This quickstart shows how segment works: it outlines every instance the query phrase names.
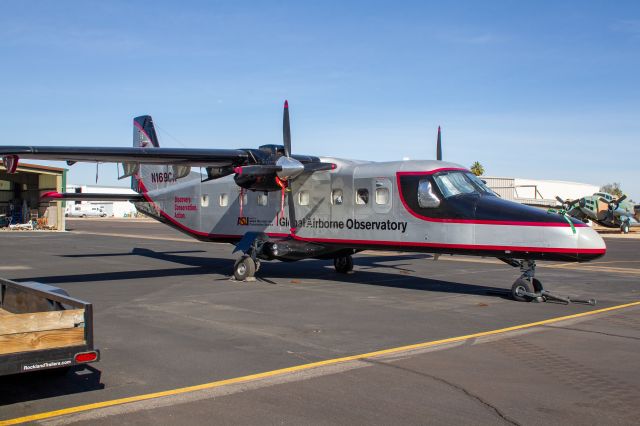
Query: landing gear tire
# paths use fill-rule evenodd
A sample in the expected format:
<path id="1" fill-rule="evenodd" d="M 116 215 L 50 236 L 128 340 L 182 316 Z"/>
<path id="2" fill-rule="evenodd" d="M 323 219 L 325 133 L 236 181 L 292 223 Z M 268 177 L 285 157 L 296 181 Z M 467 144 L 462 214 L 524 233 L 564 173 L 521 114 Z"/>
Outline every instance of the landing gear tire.
<path id="1" fill-rule="evenodd" d="M 353 269 L 353 259 L 351 255 L 346 256 L 342 256 L 334 258 L 334 266 L 337 272 L 342 273 L 350 273 Z"/>
<path id="2" fill-rule="evenodd" d="M 254 277 L 256 270 L 256 262 L 249 256 L 243 256 L 235 262 L 234 269 L 234 276 L 236 280 L 241 281 L 246 281 L 249 277 Z"/>
<path id="3" fill-rule="evenodd" d="M 624 234 L 628 234 L 629 232 L 629 224 L 627 223 L 623 223 L 621 226 L 621 232 Z"/>
<path id="4" fill-rule="evenodd" d="M 529 281 L 522 278 L 518 278 L 512 286 L 511 291 L 512 298 L 517 301 L 522 302 L 531 302 L 533 299 L 529 296 L 526 295 L 526 293 L 531 293 L 531 285 Z"/>

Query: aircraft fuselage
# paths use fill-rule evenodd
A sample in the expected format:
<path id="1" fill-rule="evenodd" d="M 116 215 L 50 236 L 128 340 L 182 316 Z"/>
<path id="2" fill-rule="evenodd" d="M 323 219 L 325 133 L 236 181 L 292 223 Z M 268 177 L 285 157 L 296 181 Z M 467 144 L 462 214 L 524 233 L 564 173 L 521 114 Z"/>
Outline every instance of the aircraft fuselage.
<path id="1" fill-rule="evenodd" d="M 204 182 L 201 174 L 193 172 L 188 176 L 177 180 L 163 178 L 171 170 L 170 166 L 142 166 L 138 176 L 141 191 L 147 202 L 135 203 L 139 210 L 196 238 L 206 241 L 237 243 L 248 233 L 260 233 L 277 247 L 274 251 L 263 253 L 262 257 L 283 260 L 296 260 L 311 257 L 332 257 L 339 253 L 351 253 L 362 250 L 393 250 L 488 256 L 504 258 L 574 261 L 587 261 L 602 256 L 606 250 L 604 242 L 598 234 L 579 220 L 501 199 L 495 195 L 478 189 L 472 178 L 460 175 L 471 172 L 456 164 L 437 161 L 360 162 L 333 158 L 321 158 L 336 165 L 336 169 L 297 177 L 290 186 L 295 196 L 295 223 L 289 218 L 286 197 L 279 191 L 266 192 L 241 190 L 230 176 Z"/>

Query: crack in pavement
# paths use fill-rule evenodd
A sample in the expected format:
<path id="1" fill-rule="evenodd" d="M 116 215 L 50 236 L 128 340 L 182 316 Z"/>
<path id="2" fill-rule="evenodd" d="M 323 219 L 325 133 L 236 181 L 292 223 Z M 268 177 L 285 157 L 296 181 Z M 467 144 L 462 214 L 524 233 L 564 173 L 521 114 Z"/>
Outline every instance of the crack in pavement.
<path id="1" fill-rule="evenodd" d="M 487 408 L 494 413 L 500 418 L 506 422 L 513 425 L 520 426 L 520 423 L 509 417 L 498 408 L 482 398 L 459 385 L 437 376 L 426 373 L 403 367 L 393 364 L 374 360 L 369 358 L 361 359 L 360 361 L 374 365 L 392 368 L 430 379 L 446 385 L 464 394 Z"/>

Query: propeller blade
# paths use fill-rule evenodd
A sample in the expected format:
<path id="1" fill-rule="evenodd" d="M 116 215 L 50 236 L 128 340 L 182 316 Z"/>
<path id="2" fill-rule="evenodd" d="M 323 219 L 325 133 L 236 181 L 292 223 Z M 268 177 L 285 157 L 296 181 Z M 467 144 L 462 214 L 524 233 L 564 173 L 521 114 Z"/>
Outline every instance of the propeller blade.
<path id="1" fill-rule="evenodd" d="M 606 199 L 602 197 L 599 197 L 599 201 L 604 203 L 608 205 L 611 203 Z"/>
<path id="2" fill-rule="evenodd" d="M 291 139 L 290 124 L 289 115 L 288 102 L 286 99 L 284 105 L 283 128 L 283 139 L 285 154 L 286 157 L 290 157 L 291 153 Z"/>
<path id="3" fill-rule="evenodd" d="M 437 159 L 438 161 L 442 161 L 442 154 L 441 135 L 441 130 L 440 126 L 438 126 L 437 141 Z"/>
<path id="4" fill-rule="evenodd" d="M 565 204 L 565 201 L 561 198 L 558 196 L 556 196 L 555 199 L 561 204 Z"/>
<path id="5" fill-rule="evenodd" d="M 568 206 L 570 207 L 575 205 L 576 204 L 580 202 L 580 199 L 575 199 L 575 200 L 568 202 Z"/>
<path id="6" fill-rule="evenodd" d="M 288 200 L 287 198 L 289 214 L 290 227 L 290 231 L 291 235 L 295 234 L 296 230 L 296 225 L 295 206 L 294 201 L 295 203 L 295 198 L 293 190 L 290 185 L 290 190 L 288 193 Z"/>
<path id="7" fill-rule="evenodd" d="M 623 195 L 615 201 L 616 206 L 617 205 L 623 201 L 627 198 L 627 195 L 625 194 Z"/>

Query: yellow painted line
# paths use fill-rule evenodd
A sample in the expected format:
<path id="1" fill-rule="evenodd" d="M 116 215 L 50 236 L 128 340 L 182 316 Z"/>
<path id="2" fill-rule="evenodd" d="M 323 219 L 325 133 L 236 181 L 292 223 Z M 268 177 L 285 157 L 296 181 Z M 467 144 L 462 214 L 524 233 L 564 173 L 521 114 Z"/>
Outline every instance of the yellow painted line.
<path id="1" fill-rule="evenodd" d="M 464 341 L 470 339 L 500 334 L 568 320 L 636 306 L 640 306 L 640 301 L 629 303 L 540 321 L 472 334 L 392 348 L 305 364 L 255 374 L 197 385 L 140 395 L 83 405 L 1 421 L 0 426 L 7 426 L 48 419 L 61 416 L 130 403 L 177 395 L 235 384 L 258 380 L 335 364 L 394 354 L 407 351 L 416 350 L 446 344 Z"/>
<path id="2" fill-rule="evenodd" d="M 640 269 L 634 268 L 612 267 L 607 266 L 585 265 L 550 265 L 541 267 L 546 268 L 562 269 L 575 270 L 587 271 L 602 272 L 606 272 L 626 274 L 636 275 L 640 274 Z"/>

